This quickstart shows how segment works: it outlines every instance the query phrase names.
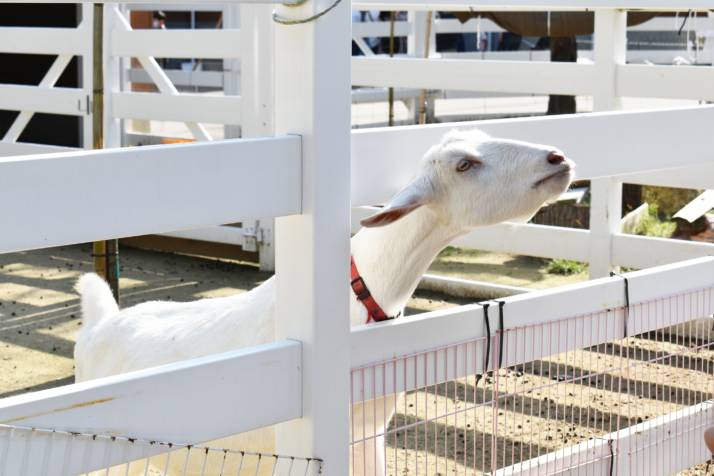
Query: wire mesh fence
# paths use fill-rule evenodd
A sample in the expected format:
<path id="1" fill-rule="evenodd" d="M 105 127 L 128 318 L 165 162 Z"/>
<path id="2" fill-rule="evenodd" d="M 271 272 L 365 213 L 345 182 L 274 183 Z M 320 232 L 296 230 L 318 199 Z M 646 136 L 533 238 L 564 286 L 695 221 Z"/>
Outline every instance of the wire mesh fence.
<path id="1" fill-rule="evenodd" d="M 596 313 L 527 326 L 508 326 L 508 305 L 501 307 L 506 326 L 491 325 L 490 336 L 352 369 L 351 459 L 353 475 L 452 474 L 558 474 L 569 470 L 579 474 L 671 474 L 706 461 L 710 456 L 703 443 L 703 431 L 714 423 L 714 336 L 711 319 L 701 320 L 712 312 L 714 289 L 706 288 Z"/>
<path id="2" fill-rule="evenodd" d="M 714 423 L 714 330 L 709 316 L 714 309 L 714 286 L 636 303 L 629 306 L 528 325 L 511 325 L 521 319 L 509 313 L 508 302 L 485 309 L 486 336 L 355 368 L 351 372 L 351 458 L 353 475 L 413 475 L 620 474 L 669 475 L 706 462 L 711 456 L 703 445 L 703 431 Z M 0 476 L 105 474 L 110 475 L 319 475 L 321 460 L 114 436 L 90 434 L 0 424 Z M 705 474 L 713 468 L 699 466 L 687 474 Z"/>
<path id="3" fill-rule="evenodd" d="M 90 434 L 47 429 L 31 428 L 13 425 L 0 425 L 0 476 L 75 476 L 79 475 L 110 476 L 229 476 L 264 476 L 268 475 L 301 476 L 314 476 L 322 473 L 322 463 L 320 459 L 251 452 L 197 445 L 187 445 L 145 440 L 128 437 Z"/>

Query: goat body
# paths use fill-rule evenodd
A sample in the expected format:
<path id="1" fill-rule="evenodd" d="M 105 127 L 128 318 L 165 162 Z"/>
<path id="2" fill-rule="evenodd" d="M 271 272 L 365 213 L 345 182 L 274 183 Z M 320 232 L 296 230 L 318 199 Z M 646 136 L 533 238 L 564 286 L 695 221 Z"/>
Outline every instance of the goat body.
<path id="1" fill-rule="evenodd" d="M 455 238 L 473 228 L 534 214 L 543 203 L 556 197 L 567 188 L 572 178 L 572 163 L 551 147 L 491 138 L 477 131 L 451 133 L 426 153 L 418 175 L 377 214 L 363 221 L 364 227 L 351 241 L 352 255 L 373 296 L 388 315 L 396 315 L 402 311 L 422 276 L 439 251 Z M 119 310 L 107 285 L 95 274 L 80 277 L 77 288 L 82 297 L 83 328 L 79 332 L 75 349 L 76 379 L 82 381 L 274 341 L 276 291 L 274 277 L 244 294 L 185 303 L 157 301 Z M 376 475 L 384 473 L 384 449 L 382 440 L 355 444 L 356 455 L 374 454 L 366 457 L 354 456 L 353 467 L 354 475 Z M 263 432 L 217 443 L 238 449 L 268 452 L 272 445 L 272 431 Z M 389 422 L 396 407 L 396 396 L 355 405 L 353 414 L 374 414 L 375 409 L 386 409 L 379 421 Z M 365 324 L 368 312 L 353 294 L 350 305 L 351 326 Z M 382 433 L 384 425 L 363 429 L 357 418 L 355 436 Z"/>

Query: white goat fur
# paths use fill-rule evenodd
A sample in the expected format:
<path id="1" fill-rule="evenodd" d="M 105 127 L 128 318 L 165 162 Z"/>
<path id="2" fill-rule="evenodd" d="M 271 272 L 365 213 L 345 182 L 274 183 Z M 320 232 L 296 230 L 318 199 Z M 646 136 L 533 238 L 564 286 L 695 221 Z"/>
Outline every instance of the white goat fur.
<path id="1" fill-rule="evenodd" d="M 542 204 L 555 198 L 567 188 L 572 178 L 573 163 L 567 160 L 551 164 L 548 158 L 554 147 L 492 138 L 479 131 L 452 131 L 426 153 L 416 177 L 377 214 L 363 221 L 364 228 L 351 239 L 351 250 L 361 274 L 375 298 L 388 315 L 395 315 L 403 309 L 432 260 L 452 240 L 476 227 L 532 216 Z M 275 282 L 273 277 L 249 292 L 229 297 L 205 299 L 187 303 L 156 301 L 144 303 L 119 311 L 106 284 L 93 273 L 80 277 L 77 288 L 82 297 L 83 326 L 79 333 L 75 349 L 76 381 L 82 381 L 274 341 Z M 255 451 L 273 451 L 272 430 L 261 430 L 244 436 L 221 440 L 215 444 Z M 377 442 L 377 467 L 368 456 L 368 467 L 361 468 L 361 456 L 355 458 L 355 475 L 383 475 L 384 442 Z M 350 314 L 351 326 L 364 324 L 368 315 L 362 304 L 352 295 Z M 385 407 L 383 400 L 354 407 L 353 412 L 371 412 L 370 406 Z M 389 398 L 386 422 L 394 414 L 394 397 Z M 376 451 L 372 444 L 357 450 L 358 454 Z M 368 428 L 366 433 L 381 432 L 381 428 Z M 363 434 L 361 429 L 355 429 L 357 435 Z"/>

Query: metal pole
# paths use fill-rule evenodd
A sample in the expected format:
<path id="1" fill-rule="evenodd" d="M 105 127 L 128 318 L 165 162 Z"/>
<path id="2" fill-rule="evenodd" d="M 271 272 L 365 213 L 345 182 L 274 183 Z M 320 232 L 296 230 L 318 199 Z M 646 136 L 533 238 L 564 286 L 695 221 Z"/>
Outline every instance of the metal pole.
<path id="1" fill-rule="evenodd" d="M 104 8 L 103 4 L 93 4 L 93 55 L 92 59 L 93 77 L 92 117 L 93 125 L 93 149 L 102 149 L 104 145 L 104 131 L 103 127 L 104 105 L 103 31 L 103 18 Z M 108 282 L 116 300 L 119 301 L 119 292 L 118 277 L 119 273 L 118 262 L 118 240 L 93 242 L 93 256 L 95 272 Z"/>

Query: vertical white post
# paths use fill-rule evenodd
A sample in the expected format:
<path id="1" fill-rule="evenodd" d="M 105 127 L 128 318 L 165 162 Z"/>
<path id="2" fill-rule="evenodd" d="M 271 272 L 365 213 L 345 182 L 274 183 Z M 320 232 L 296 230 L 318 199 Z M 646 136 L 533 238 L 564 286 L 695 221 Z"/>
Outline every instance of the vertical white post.
<path id="1" fill-rule="evenodd" d="M 222 29 L 228 29 L 241 28 L 241 42 L 239 54 L 242 58 L 223 58 L 223 86 L 224 94 L 229 95 L 240 95 L 244 96 L 243 86 L 241 83 L 241 63 L 244 56 L 243 50 L 251 48 L 251 43 L 244 43 L 246 38 L 241 23 L 241 19 L 243 15 L 243 9 L 241 5 L 233 3 L 229 3 L 224 5 L 222 13 Z M 224 138 L 237 138 L 243 136 L 244 132 L 242 125 L 224 125 Z M 241 104 L 241 110 L 242 114 L 241 123 L 245 122 L 245 104 Z"/>
<path id="2" fill-rule="evenodd" d="M 714 12 L 708 10 L 707 14 L 707 18 L 705 22 L 705 29 L 703 33 L 704 39 L 704 45 L 701 52 L 699 61 L 703 63 L 708 63 L 712 66 L 714 66 Z M 711 103 L 709 100 L 707 103 Z"/>
<path id="3" fill-rule="evenodd" d="M 241 51 L 240 64 L 240 88 L 242 112 L 242 137 L 262 137 L 274 135 L 275 130 L 274 85 L 273 70 L 274 66 L 273 47 L 274 23 L 271 17 L 273 5 L 243 4 L 239 7 L 235 6 L 228 7 L 235 9 L 240 8 Z M 258 248 L 260 269 L 266 271 L 275 270 L 274 223 L 273 218 L 260 218 L 255 229 Z"/>
<path id="4" fill-rule="evenodd" d="M 590 231 L 590 247 L 589 268 L 590 278 L 593 279 L 607 276 L 614 267 L 612 260 L 612 235 L 620 231 L 621 216 L 622 184 L 612 179 L 605 178 L 591 180 Z"/>
<path id="5" fill-rule="evenodd" d="M 595 89 L 593 95 L 594 111 L 601 111 L 621 109 L 621 101 L 617 94 L 616 83 L 617 65 L 626 63 L 626 12 L 619 10 L 608 10 L 600 9 L 595 11 L 594 31 Z M 620 232 L 622 189 L 622 183 L 607 178 L 591 180 L 590 231 L 590 251 L 589 266 L 591 279 L 607 276 L 615 264 L 612 259 L 612 235 Z"/>
<path id="6" fill-rule="evenodd" d="M 417 58 L 422 58 L 426 57 L 426 38 L 428 13 L 425 11 L 408 11 L 408 20 L 411 26 L 411 31 L 407 40 L 407 52 L 409 56 Z M 419 96 L 407 101 L 408 112 L 408 116 L 411 117 L 414 123 L 418 123 L 419 115 Z"/>
<path id="7" fill-rule="evenodd" d="M 408 11 L 408 21 L 411 26 L 411 31 L 407 40 L 407 53 L 411 56 L 419 58 L 425 57 L 426 41 L 427 19 L 428 15 L 426 11 Z"/>
<path id="8" fill-rule="evenodd" d="M 81 7 L 82 22 L 78 27 L 84 40 L 84 46 L 81 59 L 82 89 L 87 99 L 85 105 L 87 109 L 82 119 L 82 139 L 81 146 L 86 149 L 93 149 L 93 139 L 92 108 L 91 103 L 93 92 L 93 69 L 92 65 L 93 57 L 93 29 L 94 19 L 93 4 L 89 3 L 83 3 Z"/>
<path id="9" fill-rule="evenodd" d="M 104 116 L 103 120 L 104 124 L 104 148 L 112 148 L 121 147 L 123 126 L 121 121 L 113 115 L 112 99 L 113 94 L 120 91 L 121 83 L 121 68 L 120 59 L 112 54 L 112 45 L 111 43 L 112 31 L 117 20 L 118 8 L 117 3 L 106 3 L 104 6 L 103 52 L 104 70 Z"/>
<path id="10" fill-rule="evenodd" d="M 297 25 L 275 25 L 275 127 L 278 134 L 300 134 L 302 138 L 302 215 L 276 219 L 277 339 L 294 338 L 303 342 L 302 368 L 303 372 L 303 419 L 278 426 L 276 433 L 277 452 L 324 458 L 326 475 L 348 475 L 349 347 L 349 310 L 350 154 L 350 66 L 351 36 L 350 3 L 343 1 L 327 14 L 314 21 Z M 277 7 L 277 14 L 289 18 L 304 18 L 329 8 L 333 0 L 310 0 L 299 7 Z"/>
<path id="11" fill-rule="evenodd" d="M 621 101 L 617 94 L 616 85 L 616 74 L 617 66 L 626 63 L 627 31 L 627 12 L 622 10 L 600 9 L 595 11 L 594 30 L 594 44 L 595 88 L 593 95 L 594 111 L 603 111 L 621 109 Z"/>

